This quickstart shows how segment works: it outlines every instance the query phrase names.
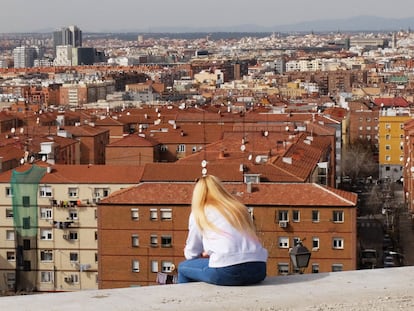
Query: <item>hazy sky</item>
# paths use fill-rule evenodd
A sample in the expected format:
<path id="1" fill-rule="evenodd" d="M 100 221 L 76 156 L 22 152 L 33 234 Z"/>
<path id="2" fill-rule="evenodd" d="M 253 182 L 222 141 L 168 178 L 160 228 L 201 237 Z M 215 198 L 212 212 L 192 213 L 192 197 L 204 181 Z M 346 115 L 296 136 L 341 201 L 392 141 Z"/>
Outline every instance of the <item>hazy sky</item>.
<path id="1" fill-rule="evenodd" d="M 347 18 L 362 15 L 370 15 L 382 17 L 402 18 L 414 16 L 414 0 L 348 0 L 344 1 L 334 0 L 210 0 L 201 1 L 197 0 L 113 0 L 10 0 L 1 2 L 0 11 L 0 33 L 37 31 L 47 29 L 56 29 L 70 25 L 76 25 L 84 31 L 97 31 L 136 30 L 150 31 L 152 27 L 161 26 L 184 26 L 195 27 L 218 26 L 231 26 L 245 24 L 255 24 L 263 26 L 271 26 L 323 19 Z"/>

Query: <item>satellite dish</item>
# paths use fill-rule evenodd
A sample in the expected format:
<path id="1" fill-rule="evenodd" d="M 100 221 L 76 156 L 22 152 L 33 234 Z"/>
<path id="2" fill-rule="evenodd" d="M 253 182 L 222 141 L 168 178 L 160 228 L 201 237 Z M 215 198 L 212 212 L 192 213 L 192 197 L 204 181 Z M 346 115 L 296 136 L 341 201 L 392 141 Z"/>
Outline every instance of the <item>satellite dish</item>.
<path id="1" fill-rule="evenodd" d="M 245 151 L 246 149 L 246 147 L 243 143 L 240 148 L 242 150 L 240 151 Z"/>
<path id="2" fill-rule="evenodd" d="M 269 133 L 268 131 L 265 131 L 264 134 L 265 137 L 267 137 Z"/>
<path id="3" fill-rule="evenodd" d="M 249 154 L 248 159 L 250 162 L 252 159 L 252 154 Z"/>
<path id="4" fill-rule="evenodd" d="M 23 158 L 20 159 L 20 163 L 22 166 L 25 162 L 25 159 Z"/>
<path id="5" fill-rule="evenodd" d="M 207 165 L 207 161 L 206 160 L 202 160 L 201 165 L 204 169 Z"/>
<path id="6" fill-rule="evenodd" d="M 202 170 L 202 175 L 206 175 L 207 174 L 207 170 L 208 169 L 204 168 Z"/>
<path id="7" fill-rule="evenodd" d="M 22 128 L 24 127 L 20 128 L 20 133 L 23 134 L 24 132 L 24 128 Z"/>
<path id="8" fill-rule="evenodd" d="M 15 128 L 13 128 L 15 127 L 11 128 L 11 133 L 14 134 L 15 132 Z"/>
<path id="9" fill-rule="evenodd" d="M 44 154 L 42 157 L 42 161 L 45 162 L 46 162 L 47 158 Z"/>

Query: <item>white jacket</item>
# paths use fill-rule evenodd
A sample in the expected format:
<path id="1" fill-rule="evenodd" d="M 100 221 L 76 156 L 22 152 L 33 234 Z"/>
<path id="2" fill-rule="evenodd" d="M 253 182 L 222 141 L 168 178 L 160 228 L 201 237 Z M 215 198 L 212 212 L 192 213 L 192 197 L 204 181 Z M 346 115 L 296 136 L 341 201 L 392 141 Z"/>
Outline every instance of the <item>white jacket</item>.
<path id="1" fill-rule="evenodd" d="M 240 232 L 230 225 L 222 215 L 213 208 L 207 209 L 206 210 L 208 220 L 217 227 L 220 231 L 206 230 L 203 235 L 198 227 L 192 214 L 190 214 L 189 221 L 189 232 L 184 251 L 185 259 L 193 259 L 199 257 L 202 252 L 206 252 L 209 256 L 209 267 L 223 267 L 241 263 L 257 261 L 262 262 L 267 262 L 268 253 L 266 249 L 262 246 L 260 242 Z"/>

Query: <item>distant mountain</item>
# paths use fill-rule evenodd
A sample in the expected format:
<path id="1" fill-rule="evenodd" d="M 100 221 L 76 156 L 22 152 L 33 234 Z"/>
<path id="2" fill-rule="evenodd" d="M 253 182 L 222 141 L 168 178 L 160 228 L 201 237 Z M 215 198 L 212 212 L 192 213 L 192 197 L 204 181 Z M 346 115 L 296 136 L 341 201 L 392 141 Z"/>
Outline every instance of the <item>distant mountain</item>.
<path id="1" fill-rule="evenodd" d="M 190 26 L 184 27 L 175 27 L 157 26 L 144 30 L 139 31 L 135 30 L 128 30 L 128 32 L 151 32 L 166 33 L 213 32 L 308 32 L 312 31 L 316 32 L 347 31 L 355 32 L 358 31 L 397 31 L 401 30 L 414 29 L 414 17 L 401 19 L 390 18 L 371 16 L 359 16 L 345 19 L 324 19 L 291 24 L 283 24 L 271 26 L 263 26 L 252 24 L 246 24 L 222 27 L 194 27 Z"/>

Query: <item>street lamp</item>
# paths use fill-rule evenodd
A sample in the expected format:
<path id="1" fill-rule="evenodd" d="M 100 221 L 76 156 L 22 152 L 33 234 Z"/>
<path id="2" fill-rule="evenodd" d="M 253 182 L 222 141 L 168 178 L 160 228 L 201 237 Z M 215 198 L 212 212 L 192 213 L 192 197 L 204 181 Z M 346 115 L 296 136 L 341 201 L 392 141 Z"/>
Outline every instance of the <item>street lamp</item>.
<path id="1" fill-rule="evenodd" d="M 307 267 L 308 266 L 311 255 L 311 254 L 308 249 L 304 246 L 303 245 L 302 240 L 299 240 L 295 246 L 289 250 L 289 255 L 295 269 L 298 269 L 300 274 L 304 273 L 303 272 L 303 269 Z"/>

